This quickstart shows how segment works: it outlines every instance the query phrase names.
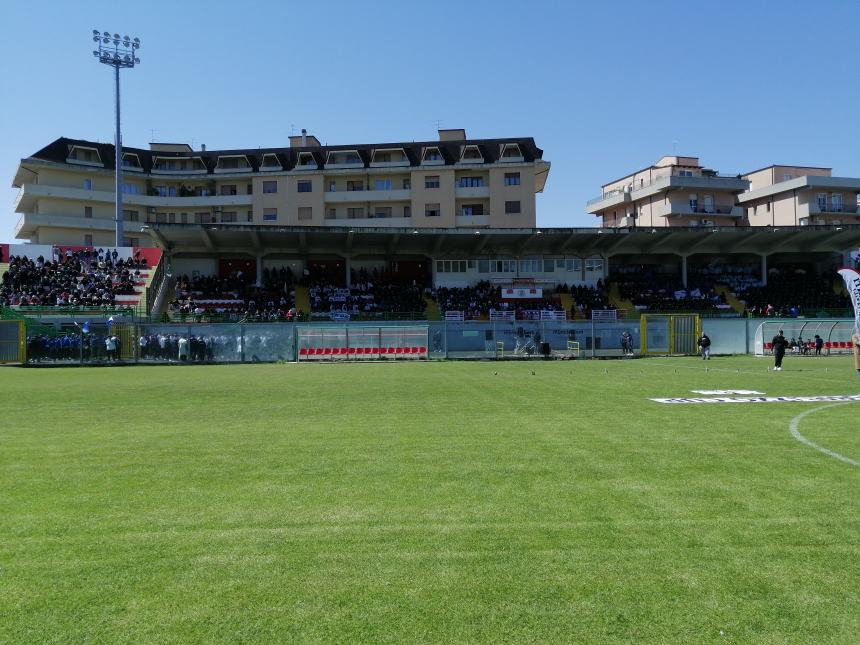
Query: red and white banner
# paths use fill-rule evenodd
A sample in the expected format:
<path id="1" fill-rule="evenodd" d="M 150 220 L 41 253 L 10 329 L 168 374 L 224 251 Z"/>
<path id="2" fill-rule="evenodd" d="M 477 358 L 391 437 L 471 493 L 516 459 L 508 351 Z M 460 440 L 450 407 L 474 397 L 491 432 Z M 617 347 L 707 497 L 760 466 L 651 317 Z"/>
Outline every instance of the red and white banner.
<path id="1" fill-rule="evenodd" d="M 849 294 L 852 302 L 855 316 L 855 331 L 860 335 L 860 273 L 854 269 L 844 268 L 838 271 L 845 283 L 845 287 Z"/>
<path id="2" fill-rule="evenodd" d="M 507 288 L 501 288 L 501 299 L 542 299 L 542 288 L 532 287 L 509 287 Z"/>

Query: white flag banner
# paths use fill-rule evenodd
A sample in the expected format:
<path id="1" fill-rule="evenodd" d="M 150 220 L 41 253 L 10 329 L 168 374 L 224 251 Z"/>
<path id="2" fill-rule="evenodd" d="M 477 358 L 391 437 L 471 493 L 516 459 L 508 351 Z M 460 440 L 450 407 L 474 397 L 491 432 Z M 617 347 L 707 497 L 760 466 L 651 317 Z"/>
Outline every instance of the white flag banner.
<path id="1" fill-rule="evenodd" d="M 855 316 L 855 331 L 860 335 L 860 273 L 854 269 L 844 268 L 837 271 L 845 282 L 845 286 L 851 298 Z"/>

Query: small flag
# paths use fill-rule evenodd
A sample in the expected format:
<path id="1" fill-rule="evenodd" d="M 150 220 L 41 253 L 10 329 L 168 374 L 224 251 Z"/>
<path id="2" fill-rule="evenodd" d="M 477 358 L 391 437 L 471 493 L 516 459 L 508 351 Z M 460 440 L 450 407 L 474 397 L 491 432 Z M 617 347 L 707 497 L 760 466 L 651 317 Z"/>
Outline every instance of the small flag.
<path id="1" fill-rule="evenodd" d="M 114 321 L 113 316 L 110 316 L 106 322 L 109 334 L 111 332 Z"/>
<path id="2" fill-rule="evenodd" d="M 88 334 L 90 330 L 89 329 L 90 321 L 85 321 L 87 322 L 84 322 L 81 328 L 81 329 L 84 334 Z"/>

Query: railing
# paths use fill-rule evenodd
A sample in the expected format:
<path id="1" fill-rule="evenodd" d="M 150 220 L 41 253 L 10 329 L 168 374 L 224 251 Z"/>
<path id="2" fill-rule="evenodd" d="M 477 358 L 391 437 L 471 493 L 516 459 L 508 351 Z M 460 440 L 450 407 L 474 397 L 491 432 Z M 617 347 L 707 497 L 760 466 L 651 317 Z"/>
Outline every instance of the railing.
<path id="1" fill-rule="evenodd" d="M 600 196 L 592 198 L 587 201 L 587 205 L 591 205 L 595 203 L 599 202 L 612 197 L 625 194 L 625 193 L 629 194 L 629 191 L 625 190 L 612 190 L 607 192 Z"/>
<path id="2" fill-rule="evenodd" d="M 465 317 L 463 311 L 445 311 L 443 319 L 446 321 L 453 321 L 455 322 L 464 321 Z"/>
<path id="3" fill-rule="evenodd" d="M 149 285 L 145 290 L 145 298 L 148 310 L 145 314 L 149 314 L 152 310 L 152 306 L 154 302 L 153 298 L 157 296 L 164 279 L 166 259 L 164 254 L 162 254 L 156 267 Z"/>
<path id="4" fill-rule="evenodd" d="M 499 321 L 516 321 L 516 315 L 514 311 L 501 311 L 493 309 L 490 309 L 489 314 L 489 320 L 494 322 Z"/>
<path id="5" fill-rule="evenodd" d="M 614 322 L 618 319 L 617 310 L 610 309 L 608 310 L 592 310 L 592 320 L 596 321 L 605 322 L 607 321 Z"/>
<path id="6" fill-rule="evenodd" d="M 840 203 L 828 202 L 824 203 L 820 202 L 811 202 L 810 207 L 811 205 L 810 211 L 814 213 L 839 213 L 860 214 L 860 205 L 848 203 Z"/>

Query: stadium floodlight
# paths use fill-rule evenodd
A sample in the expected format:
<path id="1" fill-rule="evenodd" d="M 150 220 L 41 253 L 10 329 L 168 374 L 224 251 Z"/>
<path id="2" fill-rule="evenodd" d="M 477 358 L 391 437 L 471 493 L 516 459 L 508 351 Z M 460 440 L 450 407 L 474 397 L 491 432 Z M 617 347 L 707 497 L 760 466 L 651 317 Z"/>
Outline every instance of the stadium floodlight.
<path id="1" fill-rule="evenodd" d="M 119 33 L 102 32 L 93 28 L 93 41 L 98 43 L 99 50 L 92 52 L 99 62 L 114 68 L 115 90 L 115 187 L 116 194 L 115 201 L 115 246 L 120 247 L 124 246 L 122 183 L 122 146 L 120 116 L 120 68 L 131 68 L 140 63 L 140 59 L 136 56 L 136 51 L 140 46 L 140 40 L 136 37 L 132 39 L 127 36 L 120 37 Z"/>

